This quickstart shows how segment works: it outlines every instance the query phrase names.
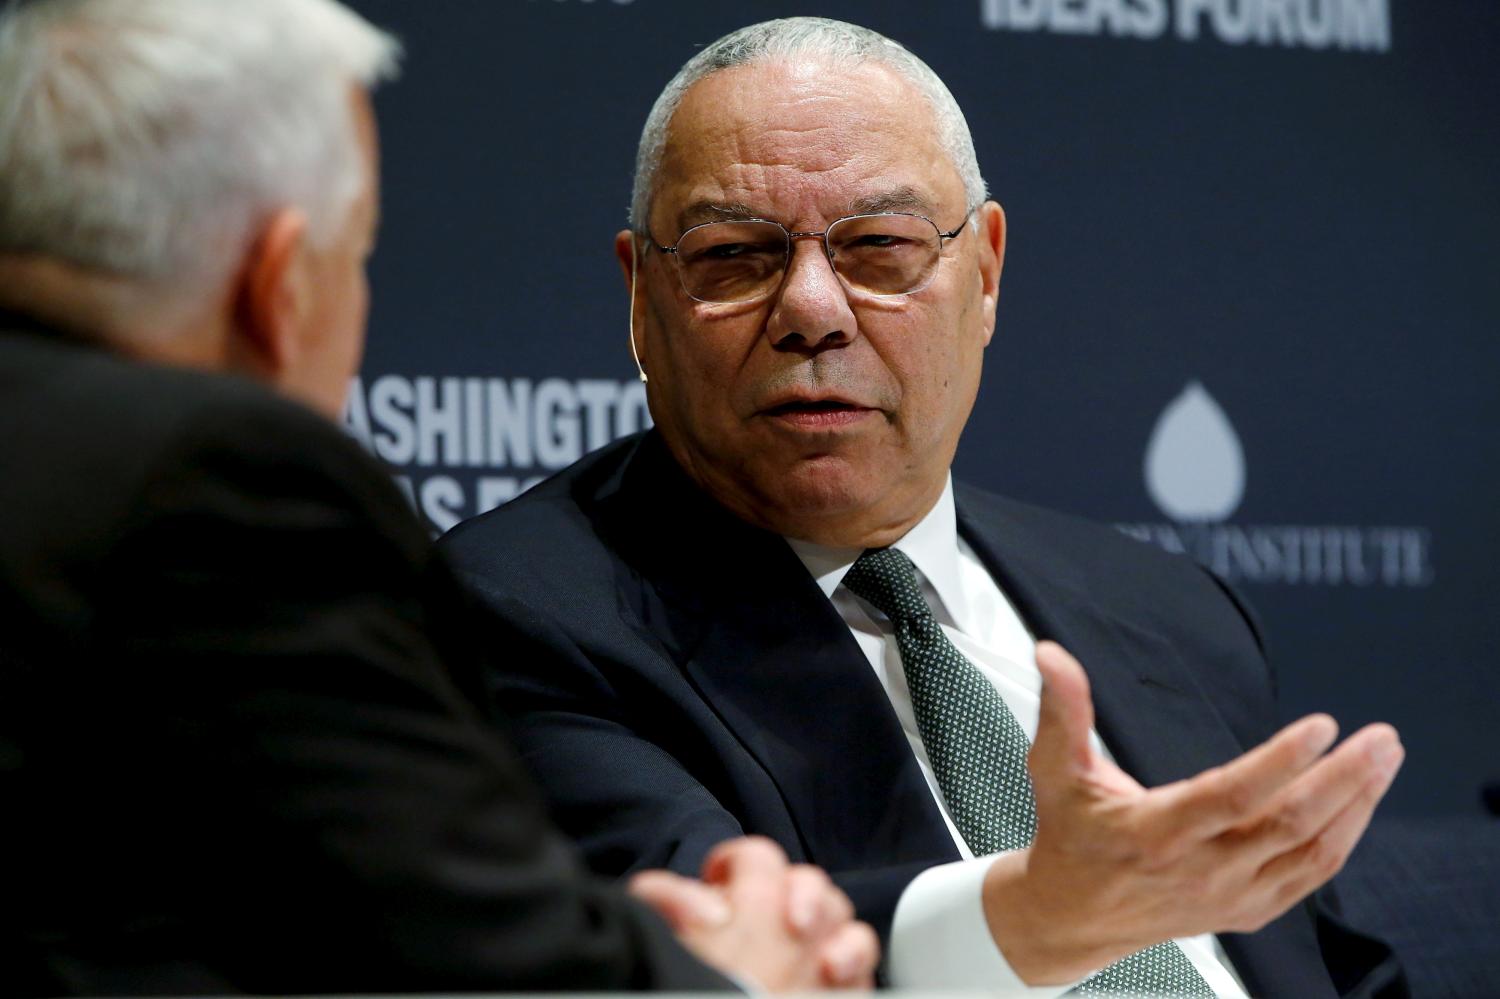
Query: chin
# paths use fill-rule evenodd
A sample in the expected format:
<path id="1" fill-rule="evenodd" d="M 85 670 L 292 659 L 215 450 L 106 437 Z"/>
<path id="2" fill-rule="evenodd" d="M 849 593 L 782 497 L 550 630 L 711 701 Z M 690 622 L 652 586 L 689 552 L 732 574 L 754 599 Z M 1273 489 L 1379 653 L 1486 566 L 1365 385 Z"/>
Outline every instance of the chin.
<path id="1" fill-rule="evenodd" d="M 846 460 L 833 455 L 796 461 L 792 467 L 767 476 L 766 487 L 762 491 L 785 518 L 810 521 L 866 510 L 877 504 L 888 491 L 888 487 L 876 481 L 864 470 L 854 467 Z"/>

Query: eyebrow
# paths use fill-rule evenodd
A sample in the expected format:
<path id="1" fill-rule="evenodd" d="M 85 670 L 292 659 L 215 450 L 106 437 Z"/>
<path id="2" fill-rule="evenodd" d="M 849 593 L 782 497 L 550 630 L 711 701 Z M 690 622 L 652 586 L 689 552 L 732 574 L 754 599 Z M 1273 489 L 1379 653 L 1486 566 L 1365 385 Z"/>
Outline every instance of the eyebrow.
<path id="1" fill-rule="evenodd" d="M 871 214 L 884 212 L 911 211 L 925 215 L 931 215 L 935 209 L 931 200 L 917 189 L 910 186 L 903 186 L 888 191 L 851 199 L 849 203 L 850 214 Z"/>
<path id="2" fill-rule="evenodd" d="M 721 221 L 735 221 L 766 217 L 743 203 L 728 203 L 706 201 L 696 202 L 686 207 L 678 216 L 679 232 L 703 223 Z"/>

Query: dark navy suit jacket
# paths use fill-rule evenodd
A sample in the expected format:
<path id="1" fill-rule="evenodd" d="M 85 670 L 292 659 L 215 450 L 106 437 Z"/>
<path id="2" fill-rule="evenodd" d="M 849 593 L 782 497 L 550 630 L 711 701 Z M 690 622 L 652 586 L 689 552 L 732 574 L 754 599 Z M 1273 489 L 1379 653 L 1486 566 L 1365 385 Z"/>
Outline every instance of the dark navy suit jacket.
<path id="1" fill-rule="evenodd" d="M 21 318 L 0 315 L 0 859 L 0 996 L 285 994 L 651 988 L 698 991 L 730 984 L 680 948 L 661 920 L 588 871 L 553 827 L 516 756 L 479 715 L 466 644 L 448 614 L 457 593 L 431 555 L 430 539 L 381 467 L 331 423 L 240 379 L 134 363 Z"/>
<path id="2" fill-rule="evenodd" d="M 596 870 L 613 873 L 660 865 L 691 873 L 714 843 L 743 832 L 777 840 L 794 859 L 823 865 L 852 897 L 861 915 L 886 936 L 897 900 L 916 873 L 959 856 L 886 696 L 846 625 L 784 540 L 732 517 L 686 478 L 654 432 L 601 449 L 508 505 L 456 528 L 442 544 L 486 614 L 494 639 L 532 647 L 490 678 L 494 695 L 516 719 L 515 735 L 564 828 L 579 840 Z M 1064 643 L 1090 672 L 1100 734 L 1122 767 L 1148 786 L 1183 778 L 1235 757 L 1271 734 L 1275 724 L 1272 685 L 1256 629 L 1235 597 L 1197 566 L 1095 525 L 957 485 L 959 530 L 1013 601 L 1035 635 Z M 1402 987 L 1387 948 L 1342 926 L 1323 905 L 1308 902 L 1253 935 L 1225 935 L 1224 945 L 1253 994 L 1309 996 Z"/>

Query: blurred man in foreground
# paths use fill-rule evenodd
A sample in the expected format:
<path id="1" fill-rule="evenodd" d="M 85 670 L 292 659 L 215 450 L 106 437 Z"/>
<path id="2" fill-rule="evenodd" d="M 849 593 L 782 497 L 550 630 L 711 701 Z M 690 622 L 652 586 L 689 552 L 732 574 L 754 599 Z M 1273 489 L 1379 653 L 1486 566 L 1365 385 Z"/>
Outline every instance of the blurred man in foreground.
<path id="1" fill-rule="evenodd" d="M 866 28 L 795 17 L 738 30 L 698 52 L 660 94 L 641 134 L 630 229 L 615 238 L 632 296 L 632 333 L 657 429 L 601 450 L 507 506 L 456 529 L 445 542 L 500 635 L 521 626 L 545 653 L 509 661 L 495 679 L 562 820 L 604 871 L 663 864 L 689 870 L 721 839 L 756 831 L 829 870 L 890 944 L 889 978 L 900 986 L 1164 996 L 1366 994 L 1403 987 L 1387 948 L 1346 928 L 1312 893 L 1342 865 L 1400 765 L 1403 750 L 1390 726 L 1370 726 L 1334 749 L 1335 723 L 1315 715 L 1276 733 L 1269 675 L 1254 626 L 1234 597 L 1198 567 L 1101 528 L 952 483 L 948 470 L 979 386 L 982 356 L 994 330 L 1006 231 L 1001 206 L 988 199 L 963 114 L 942 82 L 906 49 Z"/>
<path id="2" fill-rule="evenodd" d="M 710 989 L 737 981 L 774 990 L 868 983 L 876 946 L 837 888 L 766 841 L 736 840 L 707 859 L 704 884 L 656 871 L 634 885 L 677 928 L 680 941 L 645 907 L 585 873 L 546 817 L 511 751 L 493 738 L 464 695 L 466 645 L 437 621 L 454 599 L 419 527 L 384 473 L 332 424 L 361 350 L 378 189 L 370 87 L 395 69 L 395 43 L 331 0 L 38 0 L 0 12 L 0 646 L 0 884 L 0 976 L 9 995 L 637 988 Z"/>

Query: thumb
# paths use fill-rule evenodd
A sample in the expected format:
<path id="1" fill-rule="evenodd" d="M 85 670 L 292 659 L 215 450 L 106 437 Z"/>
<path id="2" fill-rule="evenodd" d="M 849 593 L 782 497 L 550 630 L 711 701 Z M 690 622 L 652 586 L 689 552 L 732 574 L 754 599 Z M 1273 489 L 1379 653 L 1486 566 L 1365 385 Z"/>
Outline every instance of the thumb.
<path id="1" fill-rule="evenodd" d="M 627 892 L 655 910 L 676 933 L 701 928 L 717 928 L 728 922 L 732 914 L 729 904 L 719 890 L 692 879 L 662 870 L 647 870 L 634 875 L 629 882 Z"/>
<path id="2" fill-rule="evenodd" d="M 1030 768 L 1035 786 L 1047 786 L 1053 782 L 1035 779 L 1042 773 L 1076 773 L 1088 768 L 1092 758 L 1089 736 L 1093 723 L 1094 715 L 1087 676 L 1079 662 L 1059 644 L 1048 640 L 1037 643 L 1036 662 L 1043 680 L 1038 727 L 1030 754 Z"/>

